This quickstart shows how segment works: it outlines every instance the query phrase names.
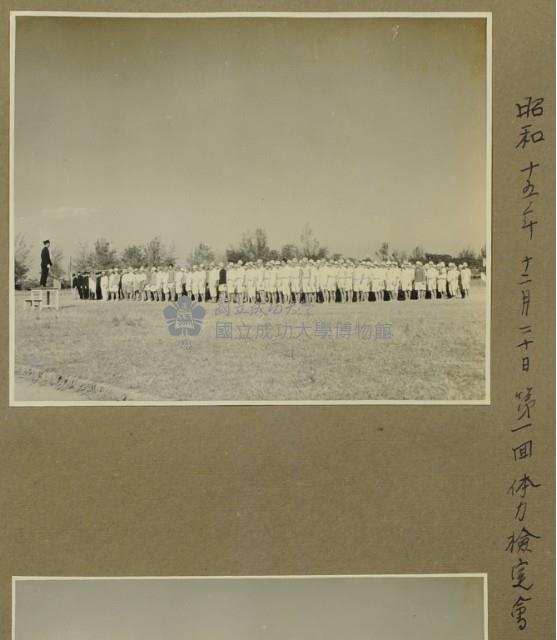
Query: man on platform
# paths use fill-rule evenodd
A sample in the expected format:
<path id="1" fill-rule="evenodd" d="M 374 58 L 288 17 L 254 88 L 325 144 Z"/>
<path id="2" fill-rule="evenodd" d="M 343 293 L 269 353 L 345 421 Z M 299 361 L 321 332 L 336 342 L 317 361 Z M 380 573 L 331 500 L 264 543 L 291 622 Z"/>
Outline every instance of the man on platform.
<path id="1" fill-rule="evenodd" d="M 49 239 L 48 240 L 43 241 L 43 248 L 41 252 L 41 270 L 40 287 L 47 287 L 47 280 L 50 267 L 52 264 L 49 251 L 50 243 Z"/>

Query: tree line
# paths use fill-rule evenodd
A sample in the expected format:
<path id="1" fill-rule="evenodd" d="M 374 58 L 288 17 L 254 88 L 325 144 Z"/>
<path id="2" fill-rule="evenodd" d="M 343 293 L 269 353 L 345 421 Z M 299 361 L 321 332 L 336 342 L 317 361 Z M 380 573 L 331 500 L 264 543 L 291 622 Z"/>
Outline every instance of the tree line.
<path id="1" fill-rule="evenodd" d="M 258 228 L 244 233 L 237 244 L 230 245 L 224 252 L 218 252 L 205 242 L 201 242 L 192 249 L 187 257 L 187 264 L 206 264 L 219 261 L 247 262 L 306 258 L 315 260 L 324 259 L 356 258 L 332 252 L 317 239 L 310 225 L 306 224 L 302 230 L 297 243 L 287 243 L 277 249 L 270 246 L 264 229 Z M 164 243 L 158 235 L 144 244 L 130 244 L 120 251 L 106 238 L 98 238 L 92 246 L 84 244 L 80 246 L 78 253 L 67 267 L 74 273 L 117 268 L 163 266 L 177 263 L 175 246 Z M 435 262 L 466 261 L 473 270 L 481 270 L 486 253 L 484 246 L 478 254 L 469 246 L 454 256 L 447 254 L 436 254 L 426 251 L 420 244 L 410 251 L 390 247 L 389 242 L 383 241 L 373 255 L 364 255 L 362 259 L 384 261 L 391 260 L 400 263 L 407 260 L 427 262 L 431 260 Z M 14 255 L 16 286 L 33 286 L 38 277 L 29 277 L 29 264 L 30 248 L 20 234 L 16 239 Z M 55 278 L 69 279 L 71 275 L 63 265 L 63 252 L 55 245 L 51 251 L 52 266 L 49 274 Z"/>

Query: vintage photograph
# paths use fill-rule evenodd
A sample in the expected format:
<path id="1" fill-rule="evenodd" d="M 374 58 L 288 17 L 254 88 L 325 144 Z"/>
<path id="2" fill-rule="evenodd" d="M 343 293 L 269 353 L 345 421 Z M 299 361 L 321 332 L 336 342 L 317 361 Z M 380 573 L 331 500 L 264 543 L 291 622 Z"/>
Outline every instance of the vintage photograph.
<path id="1" fill-rule="evenodd" d="M 28 12 L 11 14 L 11 246 L 10 275 L 11 405 L 332 404 L 489 404 L 491 165 L 491 23 L 489 14 L 311 14 L 78 14 Z"/>
<path id="2" fill-rule="evenodd" d="M 449 576 L 349 576 L 194 578 L 142 578 L 54 579 L 16 578 L 13 582 L 13 640 L 167 640 L 181 639 L 196 640 L 367 640 L 374 638 L 391 640 L 487 640 L 486 576 L 461 574 Z"/>

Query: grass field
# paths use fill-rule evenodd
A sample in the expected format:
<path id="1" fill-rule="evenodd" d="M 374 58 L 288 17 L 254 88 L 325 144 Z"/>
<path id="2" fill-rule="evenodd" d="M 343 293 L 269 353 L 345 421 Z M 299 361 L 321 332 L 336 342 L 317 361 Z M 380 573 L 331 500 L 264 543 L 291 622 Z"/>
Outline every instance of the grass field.
<path id="1" fill-rule="evenodd" d="M 71 292 L 63 292 L 60 311 L 23 309 L 23 294 L 15 293 L 15 401 L 34 401 L 32 389 L 41 386 L 40 399 L 45 399 L 43 385 L 16 384 L 22 371 L 51 372 L 68 379 L 85 380 L 108 388 L 125 389 L 131 399 L 158 401 L 393 401 L 481 401 L 485 399 L 485 286 L 475 283 L 470 299 L 317 305 L 303 309 L 303 313 L 293 315 L 285 310 L 269 315 L 239 314 L 232 304 L 229 315 L 212 303 L 203 303 L 206 312 L 199 335 L 188 338 L 170 335 L 163 313 L 166 303 L 100 302 L 73 299 Z M 95 399 L 95 393 L 82 384 L 74 387 L 83 399 Z M 58 389 L 53 388 L 52 401 L 56 400 Z M 232 331 L 232 337 L 223 337 L 223 333 Z M 267 322 L 266 335 L 261 327 Z"/>

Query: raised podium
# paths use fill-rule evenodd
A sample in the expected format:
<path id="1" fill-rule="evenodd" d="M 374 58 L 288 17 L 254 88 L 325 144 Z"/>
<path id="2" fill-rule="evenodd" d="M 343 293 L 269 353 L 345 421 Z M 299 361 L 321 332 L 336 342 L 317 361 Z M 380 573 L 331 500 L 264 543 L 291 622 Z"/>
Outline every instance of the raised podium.
<path id="1" fill-rule="evenodd" d="M 56 288 L 41 288 L 39 289 L 32 289 L 29 297 L 24 299 L 25 303 L 31 308 L 38 308 L 39 310 L 46 309 L 52 309 L 59 310 L 59 299 L 60 289 Z"/>

